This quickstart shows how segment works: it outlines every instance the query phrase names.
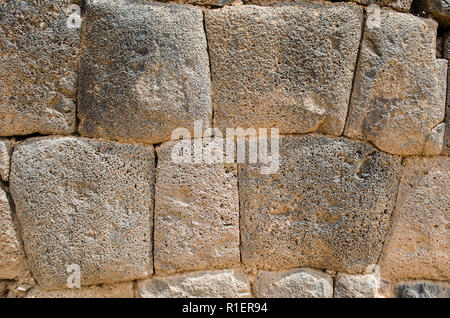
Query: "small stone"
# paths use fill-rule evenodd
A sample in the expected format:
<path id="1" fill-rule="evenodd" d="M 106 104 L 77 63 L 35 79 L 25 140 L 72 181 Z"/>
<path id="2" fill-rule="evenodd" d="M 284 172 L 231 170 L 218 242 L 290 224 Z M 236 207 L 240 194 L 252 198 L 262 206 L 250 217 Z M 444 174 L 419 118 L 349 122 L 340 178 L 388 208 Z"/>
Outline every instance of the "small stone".
<path id="1" fill-rule="evenodd" d="M 73 289 L 47 290 L 44 290 L 37 286 L 32 289 L 27 293 L 26 298 L 134 298 L 134 293 L 133 282 L 123 282 L 125 283 L 109 284 L 105 284 L 98 286 L 94 286 L 84 287 L 80 289 L 75 288 Z"/>
<path id="2" fill-rule="evenodd" d="M 411 4 L 412 4 L 412 0 L 350 0 L 350 1 L 358 3 L 358 4 L 369 5 L 375 4 L 381 7 L 390 7 L 395 9 L 399 11 L 407 12 L 407 14 L 410 10 Z"/>
<path id="3" fill-rule="evenodd" d="M 450 298 L 450 284 L 447 282 L 425 281 L 413 281 L 409 282 L 404 282 L 397 284 L 394 290 L 395 297 L 400 298 Z"/>
<path id="4" fill-rule="evenodd" d="M 191 298 L 195 297 L 222 298 L 242 298 L 251 296 L 250 286 L 246 276 L 241 270 L 232 269 L 220 270 L 194 272 L 163 277 L 155 277 L 138 282 L 138 289 L 140 297 L 145 298 Z"/>
<path id="5" fill-rule="evenodd" d="M 247 6 L 229 6 L 221 9 L 205 11 L 205 23 L 211 62 L 211 69 L 215 125 L 223 130 L 228 127 L 258 128 L 279 127 L 281 133 L 305 133 L 314 131 L 341 136 L 344 129 L 363 21 L 363 10 L 353 4 L 301 3 L 269 7 Z"/>
<path id="6" fill-rule="evenodd" d="M 430 132 L 444 120 L 447 65 L 447 60 L 439 60 L 435 58 L 435 42 L 437 25 L 435 21 L 418 18 L 412 15 L 385 10 L 381 10 L 380 27 L 366 25 L 361 47 L 347 123 L 344 134 L 352 138 L 368 140 L 381 150 L 390 153 L 400 155 L 417 155 L 422 154 Z"/>
<path id="7" fill-rule="evenodd" d="M 379 263 L 383 277 L 398 280 L 419 279 L 450 280 L 450 247 L 448 243 L 448 232 L 449 222 L 448 213 L 450 209 L 450 193 L 446 190 L 450 188 L 450 157 L 440 156 L 438 157 L 407 157 L 404 162 L 403 175 L 400 183 L 396 208 L 393 215 L 391 229 L 386 241 Z"/>
<path id="8" fill-rule="evenodd" d="M 170 156 L 175 143 L 169 142 L 157 147 L 158 159 L 156 188 L 155 197 L 155 269 L 157 274 L 206 269 L 234 267 L 240 263 L 239 238 L 239 199 L 237 181 L 237 171 L 235 165 L 214 164 L 175 164 Z"/>
<path id="9" fill-rule="evenodd" d="M 334 297 L 339 298 L 375 298 L 379 297 L 379 289 L 381 286 L 381 282 L 379 278 L 375 275 L 371 274 L 365 275 L 353 275 L 343 274 L 339 273 L 336 278 L 334 293 Z"/>
<path id="10" fill-rule="evenodd" d="M 9 179 L 10 160 L 10 156 L 12 151 L 11 142 L 7 140 L 1 140 L 0 138 L 0 178 L 4 181 L 8 181 Z"/>
<path id="11" fill-rule="evenodd" d="M 194 119 L 208 125 L 211 121 L 212 112 L 210 90 L 209 61 L 203 23 L 203 14 L 200 8 L 192 6 L 137 0 L 97 0 L 87 2 L 83 23 L 82 53 L 79 86 L 78 113 L 80 120 L 80 133 L 84 136 L 105 138 L 129 142 L 159 143 L 170 139 L 171 132 L 176 128 L 183 127 L 193 130 Z"/>
<path id="12" fill-rule="evenodd" d="M 273 272 L 263 271 L 259 272 L 254 284 L 255 295 L 256 297 L 279 298 L 333 298 L 333 281 L 331 277 L 323 272 L 311 269 L 294 269 L 281 272 Z"/>
<path id="13" fill-rule="evenodd" d="M 41 287 L 47 289 L 65 288 L 67 279 L 76 275 L 76 268 L 68 268 L 72 263 L 79 266 L 82 286 L 94 284 L 109 283 L 147 277 L 152 272 L 152 244 L 154 164 L 154 151 L 152 146 L 142 146 L 73 137 L 31 138 L 15 147 L 12 159 L 10 186 L 31 271 Z"/>
<path id="14" fill-rule="evenodd" d="M 441 153 L 443 146 L 445 127 L 446 127 L 445 123 L 442 123 L 437 126 L 431 130 L 430 134 L 425 144 L 423 154 L 426 155 L 438 155 Z"/>
<path id="15" fill-rule="evenodd" d="M 0 186 L 0 231 L 1 235 L 0 244 L 0 279 L 15 279 L 21 274 L 24 268 L 25 257 L 23 252 L 15 230 L 12 218 L 10 204 L 5 192 Z"/>
<path id="16" fill-rule="evenodd" d="M 80 28 L 70 28 L 67 23 L 66 8 L 74 1 L 68 0 L 45 0 L 35 1 L 27 0 L 25 1 L 1 1 L 0 6 L 0 65 L 0 136 L 25 135 L 34 133 L 49 134 L 70 134 L 76 130 L 76 108 L 75 103 L 76 81 L 79 58 L 79 52 Z M 71 89 L 58 85 L 65 79 L 72 78 Z"/>
<path id="17" fill-rule="evenodd" d="M 280 168 L 275 174 L 262 175 L 257 164 L 240 165 L 239 176 L 241 219 L 241 252 L 244 265 L 266 270 L 286 269 L 296 267 L 307 267 L 327 269 L 354 274 L 364 272 L 369 264 L 375 264 L 382 248 L 393 208 L 401 171 L 401 158 L 382 153 L 369 144 L 348 139 L 314 135 L 286 136 L 280 138 Z"/>
<path id="18" fill-rule="evenodd" d="M 31 288 L 32 288 L 32 286 L 27 284 L 22 284 L 17 287 L 18 291 L 22 292 L 26 292 L 27 291 Z"/>

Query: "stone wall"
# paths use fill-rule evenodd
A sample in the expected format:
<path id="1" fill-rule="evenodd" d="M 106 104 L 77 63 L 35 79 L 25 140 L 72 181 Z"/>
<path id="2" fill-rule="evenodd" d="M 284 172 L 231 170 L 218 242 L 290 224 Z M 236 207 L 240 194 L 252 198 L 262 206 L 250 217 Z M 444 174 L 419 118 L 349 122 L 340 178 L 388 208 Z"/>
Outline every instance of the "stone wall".
<path id="1" fill-rule="evenodd" d="M 422 7 L 421 17 L 410 12 L 411 0 L 353 0 L 349 2 L 246 0 L 183 0 L 164 3 L 145 0 L 1 0 L 0 13 L 0 297 L 450 297 L 450 135 L 447 63 L 450 53 L 446 1 L 415 1 L 414 7 Z M 244 163 L 234 156 L 228 161 L 181 163 L 172 160 L 178 143 L 170 136 L 180 126 L 193 135 L 194 148 L 205 153 L 210 145 L 199 139 L 195 123 L 214 128 L 279 129 L 279 165 L 273 173 L 261 173 L 262 161 Z M 213 141 L 224 141 L 215 131 Z"/>

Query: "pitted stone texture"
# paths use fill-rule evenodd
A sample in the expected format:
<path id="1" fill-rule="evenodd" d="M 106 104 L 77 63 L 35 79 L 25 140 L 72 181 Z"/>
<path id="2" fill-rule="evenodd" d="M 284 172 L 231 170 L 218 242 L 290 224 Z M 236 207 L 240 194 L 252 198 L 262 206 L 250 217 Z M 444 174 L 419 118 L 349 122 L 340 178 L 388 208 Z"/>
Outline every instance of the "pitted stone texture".
<path id="1" fill-rule="evenodd" d="M 412 0 L 350 0 L 350 1 L 365 5 L 368 5 L 375 4 L 381 7 L 390 7 L 395 9 L 399 11 L 408 12 L 409 12 L 411 6 Z"/>
<path id="2" fill-rule="evenodd" d="M 195 298 L 199 297 L 220 298 L 238 298 L 251 296 L 250 285 L 244 273 L 240 270 L 225 270 L 205 271 L 193 272 L 185 274 L 162 277 L 154 277 L 150 279 L 138 282 L 138 289 L 140 297 L 145 298 Z"/>
<path id="3" fill-rule="evenodd" d="M 0 186 L 0 279 L 13 279 L 17 277 L 22 273 L 25 260 L 23 252 L 17 237 L 17 234 L 14 228 L 9 201 L 4 190 Z"/>
<path id="4" fill-rule="evenodd" d="M 79 104 L 80 134 L 92 137 L 104 137 L 116 140 L 155 143 L 170 139 L 171 131 L 178 127 L 193 128 L 194 120 L 210 124 L 211 113 L 210 80 L 207 47 L 203 26 L 202 9 L 191 6 L 168 4 L 137 0 L 90 0 L 87 5 L 84 21 L 82 43 L 83 50 L 79 83 Z"/>
<path id="5" fill-rule="evenodd" d="M 26 294 L 26 298 L 134 298 L 134 291 L 133 282 L 122 282 L 124 283 L 110 284 L 106 284 L 98 286 L 93 286 L 85 287 L 78 289 L 77 288 L 71 289 L 49 290 L 44 290 L 38 287 L 39 286 L 34 287 Z"/>
<path id="6" fill-rule="evenodd" d="M 76 104 L 75 104 L 79 38 L 80 29 L 67 27 L 66 8 L 75 1 L 65 0 L 44 0 L 40 1 L 26 0 L 24 1 L 1 1 L 0 6 L 0 75 L 0 136 L 23 135 L 35 133 L 50 134 L 69 134 L 74 132 L 76 128 Z"/>
<path id="7" fill-rule="evenodd" d="M 255 295 L 256 297 L 279 298 L 333 298 L 333 281 L 331 277 L 323 272 L 311 269 L 294 269 L 289 271 L 279 272 L 273 272 L 263 271 L 259 272 L 254 284 Z"/>
<path id="8" fill-rule="evenodd" d="M 450 203 L 450 157 L 441 156 L 437 157 L 409 157 L 405 159 L 402 179 L 400 185 L 396 208 L 393 215 L 391 229 L 386 239 L 385 247 L 379 264 L 384 277 L 399 279 L 427 279 L 446 280 L 450 279 L 450 247 L 448 243 L 450 218 L 449 219 Z"/>
<path id="9" fill-rule="evenodd" d="M 408 282 L 403 282 L 398 284 L 394 289 L 394 293 L 397 298 L 450 298 L 450 284 L 447 282 L 425 281 L 412 281 Z"/>
<path id="10" fill-rule="evenodd" d="M 446 106 L 445 129 L 442 154 L 449 155 L 450 155 L 450 76 L 447 76 L 447 99 Z M 445 58 L 450 61 L 450 30 L 446 35 L 444 43 L 443 56 Z M 448 73 L 450 72 L 449 70 Z"/>
<path id="11" fill-rule="evenodd" d="M 445 109 L 445 89 L 447 66 L 447 61 L 435 59 L 435 42 L 437 25 L 434 21 L 422 19 L 412 15 L 390 11 L 381 10 L 381 27 L 366 27 L 364 33 L 350 106 L 345 135 L 354 138 L 369 140 L 377 147 L 386 152 L 402 155 L 422 154 L 427 140 L 432 130 L 443 121 Z"/>
<path id="12" fill-rule="evenodd" d="M 4 181 L 9 181 L 10 157 L 12 151 L 11 144 L 12 143 L 8 140 L 1 140 L 0 138 L 0 179 Z"/>
<path id="13" fill-rule="evenodd" d="M 239 238 L 239 204 L 236 166 L 220 164 L 177 164 L 172 161 L 171 156 L 172 148 L 176 143 L 168 142 L 157 148 L 158 157 L 157 176 L 155 198 L 155 270 L 157 274 L 216 268 L 231 268 L 240 263 Z"/>
<path id="14" fill-rule="evenodd" d="M 47 289 L 65 288 L 67 276 L 67 265 L 76 264 L 81 268 L 81 285 L 109 283 L 146 277 L 150 274 L 152 266 L 151 240 L 154 172 L 154 154 L 152 146 L 141 146 L 72 137 L 61 138 L 34 138 L 17 145 L 13 153 L 10 182 L 11 192 L 15 202 L 18 219 L 22 229 L 25 248 L 33 275 L 41 287 Z"/>
<path id="15" fill-rule="evenodd" d="M 230 4 L 234 0 L 158 0 L 156 1 L 162 2 L 169 3 L 167 2 L 178 3 L 189 4 L 216 7 L 221 7 L 225 5 Z"/>
<path id="16" fill-rule="evenodd" d="M 309 267 L 327 269 L 350 273 L 364 273 L 367 265 L 376 263 L 382 247 L 393 207 L 401 169 L 400 158 L 380 152 L 367 143 L 332 137 L 310 135 L 306 136 L 288 136 L 280 138 L 280 167 L 278 172 L 272 175 L 260 175 L 260 169 L 255 165 L 240 165 L 239 182 L 241 209 L 241 223 L 242 257 L 243 263 L 249 266 L 269 270 L 298 267 Z"/>
<path id="17" fill-rule="evenodd" d="M 338 274 L 335 282 L 334 297 L 339 298 L 375 298 L 379 297 L 379 290 L 381 286 L 381 281 L 376 275 L 372 274 L 362 275 L 358 275 Z"/>
<path id="18" fill-rule="evenodd" d="M 362 26 L 362 9 L 350 4 L 297 3 L 297 4 L 272 7 L 244 6 L 232 6 L 217 10 L 205 11 L 205 19 L 211 63 L 214 113 L 216 125 L 222 129 L 229 127 L 279 127 L 281 133 L 304 133 L 314 131 L 337 135 L 341 134 L 344 128 Z"/>

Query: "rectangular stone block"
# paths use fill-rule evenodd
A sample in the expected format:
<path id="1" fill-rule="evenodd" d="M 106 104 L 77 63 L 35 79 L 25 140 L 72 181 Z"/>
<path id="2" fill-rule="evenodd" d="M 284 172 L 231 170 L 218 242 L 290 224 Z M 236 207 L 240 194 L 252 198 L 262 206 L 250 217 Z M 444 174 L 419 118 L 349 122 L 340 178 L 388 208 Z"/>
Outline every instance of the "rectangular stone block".
<path id="1" fill-rule="evenodd" d="M 217 298 L 233 298 L 250 297 L 251 293 L 250 286 L 247 278 L 241 270 L 235 269 L 228 269 L 226 270 L 202 271 L 163 277 L 153 277 L 147 280 L 139 281 L 138 286 L 139 296 L 143 298 L 194 298 L 198 297 Z"/>
<path id="2" fill-rule="evenodd" d="M 315 135 L 287 136 L 280 138 L 280 169 L 274 174 L 262 175 L 257 164 L 240 165 L 239 176 L 241 219 L 241 243 L 242 260 L 245 266 L 268 270 L 285 269 L 299 267 L 311 267 L 353 273 L 365 272 L 367 265 L 376 263 L 383 245 L 395 199 L 401 170 L 401 158 L 385 154 L 366 143 L 346 139 Z"/>
<path id="3" fill-rule="evenodd" d="M 437 23 L 432 20 L 421 19 L 414 15 L 382 10 L 378 22 L 374 12 L 368 17 L 362 42 L 347 123 L 344 134 L 352 138 L 368 140 L 381 150 L 389 153 L 401 155 L 436 155 L 441 152 L 443 143 L 445 103 L 447 61 L 436 59 L 435 52 Z"/>
<path id="4" fill-rule="evenodd" d="M 67 21 L 68 17 L 66 10 L 73 1 L 67 0 L 25 0 L 23 1 L 1 1 L 0 6 L 0 66 L 0 136 L 24 135 L 33 133 L 50 134 L 70 134 L 76 130 L 76 91 L 79 56 L 79 28 L 69 26 Z"/>
<path id="5" fill-rule="evenodd" d="M 67 277 L 75 277 L 75 267 L 68 272 L 68 265 L 79 265 L 82 286 L 94 284 L 109 283 L 147 277 L 152 271 L 153 188 L 154 180 L 154 151 L 152 146 L 133 145 L 74 137 L 61 138 L 34 138 L 17 145 L 12 158 L 10 185 L 23 235 L 25 249 L 33 276 L 44 289 L 66 288 Z"/>
<path id="6" fill-rule="evenodd" d="M 239 204 L 236 166 L 232 164 L 226 165 L 219 163 L 214 164 L 200 163 L 175 163 L 172 158 L 172 152 L 177 146 L 177 142 L 167 142 L 157 148 L 158 159 L 155 196 L 155 270 L 157 274 L 206 269 L 221 268 L 229 268 L 239 264 L 240 260 L 239 241 Z"/>
<path id="7" fill-rule="evenodd" d="M 450 219 L 449 215 L 450 207 L 450 195 L 448 191 L 450 187 L 450 157 L 438 156 L 440 157 L 409 157 L 405 159 L 403 173 L 400 185 L 396 207 L 393 215 L 391 228 L 380 260 L 381 271 L 383 276 L 398 280 L 419 279 L 450 280 L 450 256 L 449 233 Z"/>
<path id="8" fill-rule="evenodd" d="M 321 271 L 312 269 L 304 268 L 306 269 L 295 269 L 286 271 L 278 272 L 260 271 L 255 279 L 254 288 L 256 297 L 279 298 L 333 298 L 333 279 L 327 274 Z"/>
<path id="9" fill-rule="evenodd" d="M 420 280 L 422 281 L 410 281 L 402 282 L 396 285 L 394 289 L 394 293 L 395 297 L 400 298 L 450 298 L 450 283 L 446 282 L 426 281 Z"/>
<path id="10" fill-rule="evenodd" d="M 351 4 L 309 3 L 295 3 L 297 4 L 269 7 L 247 6 L 233 6 L 205 12 L 205 20 L 211 63 L 214 116 L 216 124 L 219 128 L 234 127 L 279 127 L 281 133 L 303 133 L 315 131 L 339 136 L 344 128 L 354 71 L 363 23 L 363 13 L 361 8 Z"/>
<path id="11" fill-rule="evenodd" d="M 193 128 L 194 119 L 209 125 L 212 115 L 210 87 L 209 61 L 204 31 L 202 10 L 192 6 L 160 3 L 140 0 L 89 0 L 87 3 L 83 29 L 81 66 L 79 82 L 79 102 L 80 133 L 85 136 L 106 138 L 124 141 L 137 141 L 149 143 L 158 143 L 170 139 L 171 131 L 178 127 Z"/>
<path id="12" fill-rule="evenodd" d="M 381 285 L 381 279 L 377 278 L 377 276 L 372 274 L 360 275 L 355 275 L 343 274 L 339 273 L 336 278 L 335 282 L 334 293 L 334 298 L 376 298 L 381 297 L 380 293 Z"/>
<path id="13" fill-rule="evenodd" d="M 9 179 L 10 160 L 10 156 L 12 151 L 11 142 L 8 140 L 1 140 L 0 138 L 0 179 L 4 181 L 8 181 Z"/>
<path id="14" fill-rule="evenodd" d="M 23 271 L 25 263 L 25 258 L 13 222 L 10 205 L 9 201 L 5 192 L 0 186 L 0 279 L 16 279 Z"/>

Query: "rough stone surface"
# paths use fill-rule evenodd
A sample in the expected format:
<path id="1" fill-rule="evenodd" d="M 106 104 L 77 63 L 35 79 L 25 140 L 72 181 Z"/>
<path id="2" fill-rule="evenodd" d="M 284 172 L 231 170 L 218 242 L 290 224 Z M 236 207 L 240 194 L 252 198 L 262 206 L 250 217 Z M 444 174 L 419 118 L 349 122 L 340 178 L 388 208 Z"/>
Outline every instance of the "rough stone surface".
<path id="1" fill-rule="evenodd" d="M 450 218 L 449 220 L 450 202 L 450 157 L 439 156 L 426 158 L 422 157 L 409 157 L 405 159 L 402 179 L 400 184 L 398 197 L 391 227 L 380 262 L 382 275 L 388 278 L 403 279 L 427 279 L 446 280 L 450 279 L 450 247 L 448 243 Z"/>
<path id="2" fill-rule="evenodd" d="M 443 148 L 444 139 L 445 127 L 446 127 L 445 123 L 441 123 L 431 130 L 429 135 L 425 143 L 423 153 L 425 155 L 439 155 L 441 152 Z"/>
<path id="3" fill-rule="evenodd" d="M 84 287 L 80 289 L 72 289 L 50 290 L 44 290 L 38 287 L 39 286 L 34 287 L 26 294 L 26 298 L 134 298 L 134 293 L 133 282 L 123 282 L 125 283 L 110 284 L 106 284 L 98 286 L 94 286 Z"/>
<path id="4" fill-rule="evenodd" d="M 240 263 L 239 238 L 239 204 L 236 167 L 232 165 L 216 164 L 177 164 L 172 161 L 171 156 L 173 142 L 168 142 L 157 148 L 158 160 L 155 200 L 155 270 L 157 274 L 204 269 L 221 268 L 230 268 Z"/>
<path id="5" fill-rule="evenodd" d="M 17 237 L 17 234 L 14 228 L 9 202 L 4 190 L 0 186 L 0 279 L 13 279 L 20 275 L 23 269 L 23 265 L 25 260 L 23 252 Z"/>
<path id="6" fill-rule="evenodd" d="M 443 121 L 445 109 L 445 88 L 447 68 L 447 61 L 435 59 L 435 42 L 437 25 L 434 21 L 422 19 L 409 14 L 381 10 L 381 27 L 366 27 L 364 33 L 350 106 L 345 135 L 350 137 L 369 140 L 377 147 L 386 152 L 403 155 L 422 154 L 427 140 L 432 130 Z"/>
<path id="7" fill-rule="evenodd" d="M 447 283 L 428 281 L 412 281 L 410 282 L 403 282 L 397 285 L 394 289 L 394 293 L 397 298 L 450 298 L 450 283 L 446 282 Z"/>
<path id="8" fill-rule="evenodd" d="M 371 274 L 363 275 L 358 275 L 338 274 L 335 282 L 334 297 L 339 298 L 375 298 L 379 296 L 379 292 L 380 282 L 376 275 Z"/>
<path id="9" fill-rule="evenodd" d="M 333 297 L 333 281 L 331 277 L 323 272 L 311 269 L 294 269 L 289 271 L 279 272 L 273 272 L 263 271 L 259 272 L 254 284 L 255 296 L 257 297 L 280 298 L 329 298 Z"/>
<path id="10" fill-rule="evenodd" d="M 1 140 L 0 138 L 0 179 L 7 181 L 9 180 L 10 158 L 10 157 L 12 150 L 11 146 L 11 142 L 7 140 Z"/>
<path id="11" fill-rule="evenodd" d="M 362 9 L 350 4 L 297 3 L 297 4 L 272 7 L 244 6 L 232 6 L 204 12 L 211 62 L 214 115 L 216 124 L 221 129 L 228 127 L 279 127 L 281 133 L 302 133 L 315 131 L 338 135 L 343 132 L 361 32 L 363 15 Z"/>
<path id="12" fill-rule="evenodd" d="M 61 138 L 34 138 L 17 145 L 13 154 L 10 181 L 11 193 L 15 201 L 17 216 L 22 229 L 25 248 L 33 275 L 41 287 L 47 289 L 65 288 L 67 276 L 67 265 L 76 264 L 81 267 L 81 285 L 85 285 L 116 282 L 146 277 L 150 274 L 152 266 L 151 240 L 152 234 L 153 211 L 154 154 L 152 146 L 130 145 L 104 141 L 72 137 Z"/>
<path id="13" fill-rule="evenodd" d="M 68 0 L 44 0 L 40 1 L 27 0 L 23 1 L 1 1 L 0 6 L 0 74 L 0 136 L 23 135 L 35 133 L 50 134 L 70 134 L 76 130 L 76 107 L 75 103 L 79 37 L 79 29 L 68 27 L 66 21 L 68 17 L 65 11 L 69 4 L 75 2 Z"/>
<path id="14" fill-rule="evenodd" d="M 178 127 L 193 128 L 194 119 L 209 124 L 211 116 L 210 75 L 206 40 L 204 32 L 202 9 L 191 6 L 159 3 L 137 0 L 97 0 L 88 2 L 84 19 L 81 66 L 79 84 L 79 101 L 80 134 L 92 137 L 105 137 L 116 140 L 155 143 L 170 139 L 171 131 Z"/>
<path id="15" fill-rule="evenodd" d="M 257 165 L 240 165 L 239 181 L 241 212 L 241 223 L 242 259 L 244 264 L 262 269 L 272 270 L 281 268 L 308 267 L 327 269 L 350 273 L 364 273 L 367 265 L 375 263 L 381 251 L 393 207 L 401 169 L 400 158 L 380 152 L 368 144 L 343 138 L 335 138 L 323 136 L 309 135 L 305 136 L 288 136 L 280 138 L 280 167 L 278 172 L 272 175 L 262 175 Z"/>
<path id="16" fill-rule="evenodd" d="M 411 6 L 412 0 L 350 0 L 350 1 L 365 5 L 368 5 L 375 4 L 381 7 L 391 7 L 399 11 L 408 12 L 409 12 Z"/>
<path id="17" fill-rule="evenodd" d="M 234 0 L 158 0 L 156 1 L 168 3 L 169 2 L 179 3 L 188 4 L 199 5 L 215 7 L 221 7 L 227 4 L 229 4 Z"/>
<path id="18" fill-rule="evenodd" d="M 447 79 L 447 94 L 446 107 L 445 128 L 445 132 L 444 137 L 442 154 L 449 155 L 450 155 L 450 77 L 448 74 Z M 445 38 L 443 52 L 443 57 L 448 60 L 450 60 L 450 31 L 446 34 Z M 450 71 L 448 71 L 449 75 Z"/>
<path id="19" fill-rule="evenodd" d="M 192 298 L 197 297 L 226 298 L 238 298 L 251 296 L 250 285 L 244 273 L 240 270 L 216 270 L 214 271 L 203 271 L 165 277 L 154 277 L 150 279 L 138 282 L 138 289 L 140 297 L 145 298 Z"/>

